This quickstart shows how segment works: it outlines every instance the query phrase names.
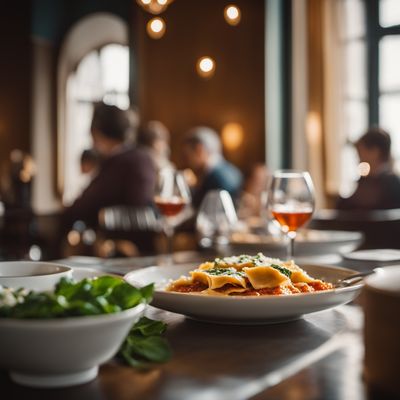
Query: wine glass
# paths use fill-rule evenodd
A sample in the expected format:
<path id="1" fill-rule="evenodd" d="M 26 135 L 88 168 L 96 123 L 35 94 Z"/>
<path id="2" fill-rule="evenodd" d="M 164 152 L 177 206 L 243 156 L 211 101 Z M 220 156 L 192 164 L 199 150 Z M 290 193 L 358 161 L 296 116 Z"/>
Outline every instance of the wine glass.
<path id="1" fill-rule="evenodd" d="M 196 229 L 199 236 L 200 247 L 209 248 L 214 246 L 225 245 L 229 242 L 229 235 L 233 227 L 238 222 L 236 211 L 230 194 L 224 190 L 211 190 L 205 196 L 200 206 L 196 221 Z"/>
<path id="2" fill-rule="evenodd" d="M 268 210 L 280 225 L 282 232 L 288 237 L 288 244 L 287 253 L 288 259 L 292 259 L 294 252 L 294 243 L 298 229 L 306 223 L 311 217 L 314 211 L 315 204 L 313 183 L 310 174 L 304 171 L 286 170 L 278 170 L 273 175 L 272 181 L 268 193 Z"/>
<path id="3" fill-rule="evenodd" d="M 167 168 L 160 171 L 159 178 L 155 193 L 154 201 L 156 205 L 163 217 L 163 226 L 164 232 L 167 238 L 167 253 L 166 262 L 168 266 L 172 264 L 173 243 L 174 229 L 177 220 L 176 217 L 184 210 L 185 206 L 189 204 L 191 198 L 189 189 L 182 172 L 169 168 Z"/>

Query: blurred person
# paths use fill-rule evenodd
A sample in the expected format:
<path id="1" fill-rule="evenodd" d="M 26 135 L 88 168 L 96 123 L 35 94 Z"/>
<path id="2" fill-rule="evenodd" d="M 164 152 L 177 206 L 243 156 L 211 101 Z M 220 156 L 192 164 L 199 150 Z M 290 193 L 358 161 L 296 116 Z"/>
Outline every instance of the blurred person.
<path id="1" fill-rule="evenodd" d="M 236 167 L 225 159 L 222 154 L 222 147 L 220 139 L 218 135 L 213 129 L 203 126 L 199 126 L 190 130 L 187 134 L 184 142 L 183 153 L 188 167 L 192 169 L 196 176 L 197 182 L 193 189 L 192 205 L 197 209 L 207 192 L 214 189 L 219 189 L 228 191 L 234 200 L 237 199 L 242 185 L 242 174 Z"/>
<path id="2" fill-rule="evenodd" d="M 96 227 L 98 223 L 98 214 L 101 208 L 117 205 L 126 205 L 139 207 L 152 204 L 156 176 L 154 167 L 150 156 L 143 150 L 134 146 L 131 140 L 127 141 L 127 135 L 132 135 L 131 115 L 115 106 L 99 103 L 95 105 L 91 126 L 91 132 L 94 148 L 103 159 L 96 175 L 89 185 L 70 207 L 65 208 L 63 218 L 63 229 L 69 229 L 75 221 L 80 220 L 85 222 L 87 226 Z"/>
<path id="3" fill-rule="evenodd" d="M 267 167 L 261 163 L 257 163 L 252 168 L 243 186 L 243 190 L 240 196 L 238 213 L 240 218 L 256 217 L 260 217 L 265 206 L 267 189 L 269 176 Z"/>
<path id="4" fill-rule="evenodd" d="M 378 127 L 371 128 L 354 144 L 358 153 L 360 163 L 366 163 L 363 165 L 364 173 L 359 179 L 356 190 L 350 197 L 346 198 L 340 197 L 337 202 L 337 208 L 345 210 L 362 210 L 383 209 L 400 208 L 400 178 L 393 172 L 393 163 L 391 155 L 391 139 L 389 133 Z"/>
<path id="5" fill-rule="evenodd" d="M 36 170 L 35 164 L 31 155 L 15 148 L 10 154 L 8 162 L 3 171 L 1 179 L 1 196 L 6 208 L 15 208 L 31 210 L 32 183 Z"/>
<path id="6" fill-rule="evenodd" d="M 80 159 L 80 169 L 82 174 L 87 175 L 91 177 L 93 177 L 99 167 L 100 162 L 100 158 L 97 152 L 93 149 L 85 149 L 82 153 Z"/>
<path id="7" fill-rule="evenodd" d="M 171 168 L 172 164 L 169 159 L 170 155 L 170 134 L 167 127 L 160 121 L 153 120 L 148 122 L 145 126 L 139 128 L 137 140 L 138 145 L 147 151 L 152 159 L 156 169 L 158 172 L 162 169 L 167 167 Z"/>

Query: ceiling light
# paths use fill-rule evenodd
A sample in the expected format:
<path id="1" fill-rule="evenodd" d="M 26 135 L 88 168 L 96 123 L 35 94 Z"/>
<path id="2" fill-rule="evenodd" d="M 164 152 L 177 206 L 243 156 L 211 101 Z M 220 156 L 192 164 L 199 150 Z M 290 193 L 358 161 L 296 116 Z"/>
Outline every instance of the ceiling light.
<path id="1" fill-rule="evenodd" d="M 203 57 L 202 57 L 198 60 L 196 68 L 199 75 L 204 78 L 208 78 L 212 76 L 215 72 L 215 62 L 211 57 L 205 56 Z"/>
<path id="2" fill-rule="evenodd" d="M 233 5 L 229 5 L 225 7 L 224 12 L 224 17 L 227 23 L 233 26 L 238 25 L 241 19 L 241 12 L 239 8 L 237 6 Z"/>
<path id="3" fill-rule="evenodd" d="M 166 25 L 163 19 L 159 17 L 155 17 L 148 21 L 147 26 L 147 32 L 151 38 L 156 39 L 160 39 L 165 33 L 166 29 Z"/>

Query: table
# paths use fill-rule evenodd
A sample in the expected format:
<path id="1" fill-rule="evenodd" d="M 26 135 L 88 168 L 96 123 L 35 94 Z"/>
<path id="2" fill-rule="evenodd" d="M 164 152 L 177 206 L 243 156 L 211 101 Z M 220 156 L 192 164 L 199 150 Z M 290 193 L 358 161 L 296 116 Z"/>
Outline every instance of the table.
<path id="1" fill-rule="evenodd" d="M 188 319 L 180 315 L 149 307 L 147 313 L 150 318 L 164 320 L 168 325 L 167 335 L 174 352 L 172 360 L 166 364 L 144 373 L 122 365 L 113 360 L 102 366 L 98 378 L 90 383 L 70 388 L 56 389 L 31 389 L 13 384 L 5 371 L 0 373 L 0 387 L 8 392 L 11 398 L 38 399 L 111 399 L 119 400 L 132 399 L 199 400 L 228 399 L 232 400 L 251 399 L 308 399 L 341 399 L 364 400 L 367 396 L 362 379 L 362 361 L 363 355 L 362 334 L 362 312 L 358 305 L 352 304 L 308 315 L 299 320 L 281 324 L 258 326 L 233 326 L 204 323 Z M 122 271 L 123 260 L 116 260 L 115 265 Z M 124 260 L 131 269 L 135 267 L 133 260 Z M 110 269 L 109 261 L 102 264 L 100 268 Z M 77 258 L 69 260 L 69 264 L 77 264 Z M 197 256 L 185 254 L 183 259 Z M 141 260 L 144 264 L 152 260 Z M 90 260 L 85 259 L 88 266 Z"/>

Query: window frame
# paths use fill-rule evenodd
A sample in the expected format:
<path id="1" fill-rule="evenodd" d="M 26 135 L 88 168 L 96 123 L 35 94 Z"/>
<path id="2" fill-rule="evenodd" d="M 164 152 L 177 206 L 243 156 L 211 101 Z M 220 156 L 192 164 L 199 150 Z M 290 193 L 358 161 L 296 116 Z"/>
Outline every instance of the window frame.
<path id="1" fill-rule="evenodd" d="M 379 47 L 381 39 L 390 35 L 400 35 L 400 24 L 383 28 L 380 24 L 380 0 L 364 0 L 365 2 L 367 34 L 367 74 L 368 96 L 368 119 L 369 125 L 380 125 L 380 106 L 379 104 L 381 93 L 379 85 L 379 70 L 380 54 Z"/>

